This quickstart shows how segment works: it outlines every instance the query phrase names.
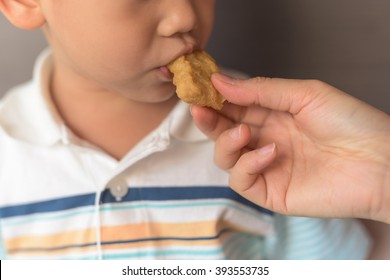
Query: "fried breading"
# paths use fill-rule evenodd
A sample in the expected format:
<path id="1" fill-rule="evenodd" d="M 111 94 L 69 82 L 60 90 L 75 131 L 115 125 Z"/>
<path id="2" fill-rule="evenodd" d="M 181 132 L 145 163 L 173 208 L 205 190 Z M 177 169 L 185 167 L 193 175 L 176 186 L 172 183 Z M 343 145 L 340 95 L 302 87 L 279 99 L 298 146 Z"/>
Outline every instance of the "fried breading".
<path id="1" fill-rule="evenodd" d="M 208 53 L 203 50 L 199 50 L 190 54 L 179 57 L 168 65 L 168 69 L 174 74 L 173 83 L 176 87 L 176 92 L 179 98 L 188 103 L 197 105 L 210 107 L 219 110 L 223 107 L 224 97 L 216 90 L 211 82 L 211 75 L 220 71 L 215 61 Z"/>

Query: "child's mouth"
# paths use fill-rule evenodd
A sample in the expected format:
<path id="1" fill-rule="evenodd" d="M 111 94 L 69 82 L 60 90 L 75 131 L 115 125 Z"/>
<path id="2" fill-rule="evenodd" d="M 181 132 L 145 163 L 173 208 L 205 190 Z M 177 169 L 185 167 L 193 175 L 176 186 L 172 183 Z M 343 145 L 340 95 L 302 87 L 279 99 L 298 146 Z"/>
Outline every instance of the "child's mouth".
<path id="1" fill-rule="evenodd" d="M 159 68 L 160 72 L 165 80 L 171 82 L 173 78 L 173 74 L 170 72 L 166 66 L 163 66 Z"/>

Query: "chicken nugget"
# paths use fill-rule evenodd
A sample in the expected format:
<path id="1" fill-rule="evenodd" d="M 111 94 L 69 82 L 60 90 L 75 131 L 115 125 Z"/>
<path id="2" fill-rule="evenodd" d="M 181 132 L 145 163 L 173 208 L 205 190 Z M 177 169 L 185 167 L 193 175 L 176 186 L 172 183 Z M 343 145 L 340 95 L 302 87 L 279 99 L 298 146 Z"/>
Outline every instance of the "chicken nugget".
<path id="1" fill-rule="evenodd" d="M 169 64 L 168 68 L 173 74 L 173 83 L 176 87 L 176 92 L 179 98 L 187 103 L 210 107 L 218 110 L 222 109 L 225 98 L 216 90 L 211 82 L 211 75 L 220 71 L 215 61 L 208 53 L 203 50 L 199 50 L 190 54 L 181 56 Z"/>

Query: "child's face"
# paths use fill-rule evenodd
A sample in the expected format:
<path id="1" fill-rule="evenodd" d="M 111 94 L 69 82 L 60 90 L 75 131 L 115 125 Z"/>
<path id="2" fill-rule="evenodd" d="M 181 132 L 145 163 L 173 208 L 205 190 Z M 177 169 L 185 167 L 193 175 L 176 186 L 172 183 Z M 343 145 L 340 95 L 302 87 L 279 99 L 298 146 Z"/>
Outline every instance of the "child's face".
<path id="1" fill-rule="evenodd" d="M 98 90 L 107 90 L 123 94 L 134 100 L 148 102 L 158 102 L 166 100 L 174 94 L 174 88 L 171 82 L 171 78 L 165 66 L 175 58 L 184 53 L 190 52 L 194 49 L 204 47 L 210 35 L 214 19 L 214 12 L 215 0 L 61 0 L 42 0 L 42 9 L 47 21 L 45 31 L 54 51 L 58 70 L 73 76 L 75 81 L 82 81 L 85 85 Z"/>

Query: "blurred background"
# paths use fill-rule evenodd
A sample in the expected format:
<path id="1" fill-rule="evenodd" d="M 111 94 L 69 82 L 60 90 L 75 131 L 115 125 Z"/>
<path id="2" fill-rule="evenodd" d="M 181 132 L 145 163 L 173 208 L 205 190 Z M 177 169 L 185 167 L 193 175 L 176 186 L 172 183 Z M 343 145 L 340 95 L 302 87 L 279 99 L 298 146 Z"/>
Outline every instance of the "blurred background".
<path id="1" fill-rule="evenodd" d="M 390 114 L 390 1 L 386 0 L 228 0 L 218 0 L 216 24 L 213 35 L 207 47 L 208 51 L 213 55 L 221 66 L 240 70 L 252 76 L 258 75 L 273 77 L 311 79 L 319 79 L 331 84 L 369 103 Z M 35 58 L 46 44 L 40 31 L 21 31 L 12 26 L 0 15 L 0 96 L 12 86 L 30 79 Z"/>

